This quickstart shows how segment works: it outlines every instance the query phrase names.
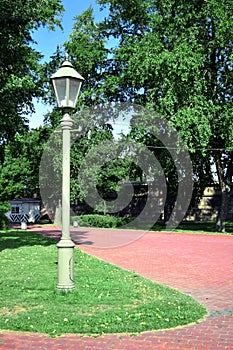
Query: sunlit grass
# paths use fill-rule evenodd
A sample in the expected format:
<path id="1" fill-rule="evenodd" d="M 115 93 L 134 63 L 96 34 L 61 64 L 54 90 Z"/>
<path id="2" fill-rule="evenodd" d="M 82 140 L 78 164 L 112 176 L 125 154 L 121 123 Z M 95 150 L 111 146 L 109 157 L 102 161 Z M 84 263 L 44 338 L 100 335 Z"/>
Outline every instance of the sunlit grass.
<path id="1" fill-rule="evenodd" d="M 75 249 L 75 291 L 68 293 L 56 292 L 57 276 L 57 250 L 55 242 L 38 234 L 27 231 L 8 231 L 0 233 L 1 246 L 0 251 L 0 328 L 4 329 L 47 333 L 54 336 L 64 333 L 99 334 L 106 333 L 137 332 L 174 327 L 180 325 L 185 325 L 199 320 L 206 314 L 206 310 L 192 298 L 170 288 L 159 285 L 138 275 L 124 270 L 83 253 L 79 249 Z"/>

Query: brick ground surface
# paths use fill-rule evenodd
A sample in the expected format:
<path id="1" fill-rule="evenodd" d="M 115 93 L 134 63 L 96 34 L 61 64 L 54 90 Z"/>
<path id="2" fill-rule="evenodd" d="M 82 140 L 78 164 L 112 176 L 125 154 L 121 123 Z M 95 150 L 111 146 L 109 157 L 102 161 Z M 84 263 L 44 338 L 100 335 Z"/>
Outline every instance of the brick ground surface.
<path id="1" fill-rule="evenodd" d="M 56 350 L 64 349 L 69 350 L 112 350 L 129 349 L 134 350 L 143 349 L 148 350 L 152 349 L 183 350 L 194 349 L 201 350 L 218 349 L 233 350 L 233 237 L 222 235 L 206 235 L 152 232 L 142 233 L 127 230 L 122 237 L 122 231 L 97 229 L 72 229 L 72 238 L 80 249 L 92 255 L 129 270 L 135 271 L 145 277 L 170 286 L 193 296 L 209 310 L 209 316 L 200 323 L 174 329 L 148 332 L 136 335 L 118 334 L 108 334 L 97 338 L 77 335 L 66 335 L 56 338 L 50 338 L 42 334 L 5 331 L 0 331 L 0 350 L 6 350 L 16 349 L 21 350 L 31 349 Z M 60 234 L 59 228 L 34 226 L 28 228 L 59 240 Z"/>

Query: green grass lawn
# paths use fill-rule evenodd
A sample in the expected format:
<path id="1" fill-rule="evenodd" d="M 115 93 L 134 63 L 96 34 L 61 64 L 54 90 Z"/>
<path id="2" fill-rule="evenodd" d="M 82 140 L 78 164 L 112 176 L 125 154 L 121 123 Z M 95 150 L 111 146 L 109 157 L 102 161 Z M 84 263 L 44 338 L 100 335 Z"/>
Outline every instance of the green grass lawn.
<path id="1" fill-rule="evenodd" d="M 206 310 L 191 297 L 143 278 L 136 274 L 124 270 L 83 253 L 79 249 L 75 249 L 75 291 L 68 293 L 56 292 L 57 278 L 57 250 L 56 243 L 52 240 L 30 231 L 10 230 L 5 232 L 0 232 L 0 328 L 3 329 L 46 333 L 53 337 L 65 333 L 96 334 L 125 332 L 134 333 L 150 330 L 163 329 L 196 322 L 206 315 Z"/>
<path id="2" fill-rule="evenodd" d="M 155 223 L 151 222 L 151 226 L 150 226 L 148 220 L 145 224 L 141 221 L 141 228 L 138 224 L 134 226 L 134 218 L 122 217 L 118 217 L 111 215 L 89 214 L 85 215 L 75 216 L 71 217 L 71 225 L 75 219 L 77 220 L 80 227 L 94 227 L 111 228 L 115 228 L 124 229 L 124 225 L 129 225 L 128 227 L 131 229 L 143 229 L 149 226 L 151 231 L 167 231 L 163 224 L 159 222 Z M 210 221 L 201 222 L 185 221 L 184 219 L 174 231 L 179 232 L 207 233 L 208 234 L 233 234 L 233 222 L 226 222 L 226 232 L 223 233 L 214 231 L 216 224 L 214 221 L 208 222 Z"/>
<path id="3" fill-rule="evenodd" d="M 176 231 L 187 232 L 185 231 L 191 232 L 189 231 L 196 233 L 200 233 L 219 234 L 233 234 L 233 222 L 226 222 L 226 232 L 216 232 L 215 229 L 216 223 L 214 222 L 192 222 L 185 221 L 181 223 L 176 230 Z"/>

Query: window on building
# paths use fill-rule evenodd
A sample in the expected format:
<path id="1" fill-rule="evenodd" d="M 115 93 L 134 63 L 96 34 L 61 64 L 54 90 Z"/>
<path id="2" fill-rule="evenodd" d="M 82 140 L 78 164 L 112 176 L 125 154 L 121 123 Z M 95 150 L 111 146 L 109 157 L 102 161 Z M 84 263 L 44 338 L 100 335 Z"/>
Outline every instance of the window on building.
<path id="1" fill-rule="evenodd" d="M 18 214 L 19 212 L 19 207 L 17 206 L 15 206 L 11 208 L 11 213 L 14 214 Z"/>

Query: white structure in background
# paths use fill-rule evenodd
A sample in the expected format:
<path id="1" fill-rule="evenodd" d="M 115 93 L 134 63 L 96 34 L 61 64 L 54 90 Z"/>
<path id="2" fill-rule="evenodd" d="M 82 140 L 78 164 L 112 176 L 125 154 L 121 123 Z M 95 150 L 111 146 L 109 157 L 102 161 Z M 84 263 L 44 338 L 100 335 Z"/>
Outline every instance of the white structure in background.
<path id="1" fill-rule="evenodd" d="M 26 222 L 32 223 L 36 222 L 40 220 L 40 200 L 35 198 L 19 198 L 21 199 L 12 200 L 8 201 L 10 202 L 10 221 L 15 223 L 19 223 Z"/>

